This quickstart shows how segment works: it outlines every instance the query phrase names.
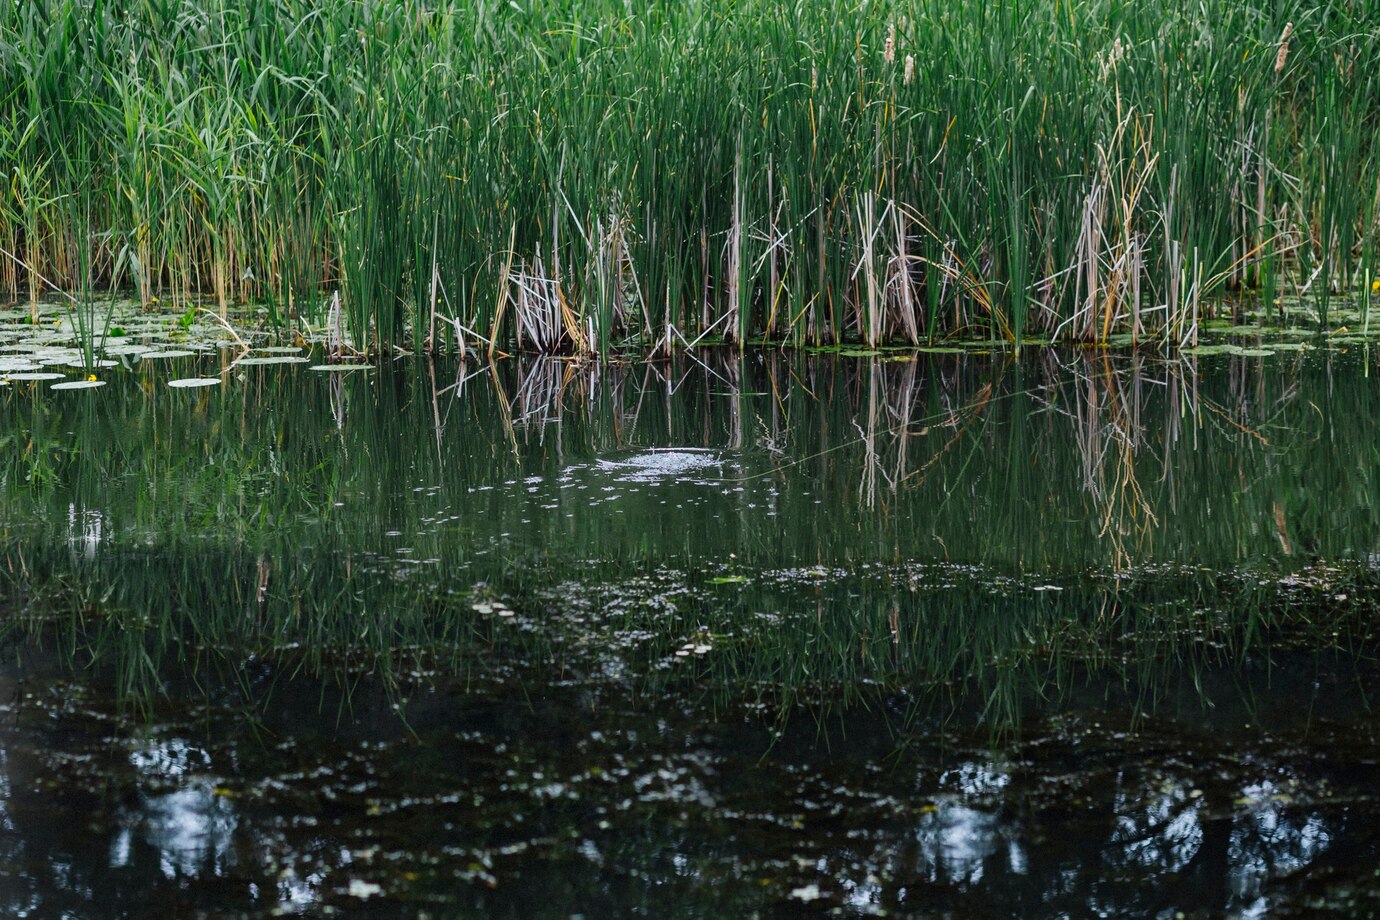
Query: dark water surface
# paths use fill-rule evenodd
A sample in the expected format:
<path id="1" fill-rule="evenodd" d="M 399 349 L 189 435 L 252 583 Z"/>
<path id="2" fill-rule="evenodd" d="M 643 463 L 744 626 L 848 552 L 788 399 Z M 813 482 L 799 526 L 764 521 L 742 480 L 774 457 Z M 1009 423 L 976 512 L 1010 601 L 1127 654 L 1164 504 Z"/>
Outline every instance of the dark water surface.
<path id="1" fill-rule="evenodd" d="M 100 390 L 59 392 L 18 380 L 0 390 L 0 914 L 20 916 L 799 916 L 1354 916 L 1380 912 L 1380 719 L 1374 710 L 1380 565 L 1380 398 L 1369 353 L 1321 350 L 1175 360 L 1095 352 L 810 357 L 768 353 L 597 367 L 553 360 L 434 365 L 412 358 L 344 374 L 278 364 L 235 365 L 216 388 L 172 390 L 171 377 L 214 374 L 235 354 L 123 361 Z"/>

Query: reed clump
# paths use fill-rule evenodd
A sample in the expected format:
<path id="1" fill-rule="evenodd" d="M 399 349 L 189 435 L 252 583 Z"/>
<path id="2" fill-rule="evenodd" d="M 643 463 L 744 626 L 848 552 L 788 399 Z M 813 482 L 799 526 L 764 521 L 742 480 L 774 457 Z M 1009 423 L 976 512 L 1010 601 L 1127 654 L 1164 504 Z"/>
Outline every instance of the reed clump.
<path id="1" fill-rule="evenodd" d="M 408 0 L 0 0 L 0 292 L 34 304 L 50 285 L 75 293 L 132 288 L 144 302 L 265 302 L 282 323 L 322 323 L 336 294 L 356 346 L 603 352 L 615 347 L 669 349 L 706 338 L 797 343 L 924 341 L 953 334 L 1104 340 L 1119 333 L 1176 344 L 1190 341 L 1225 289 L 1306 295 L 1324 320 L 1335 299 L 1357 297 L 1380 272 L 1380 50 L 1369 0 L 1312 3 L 1240 0 L 991 4 L 946 0 L 847 5 L 736 0 L 514 2 Z"/>

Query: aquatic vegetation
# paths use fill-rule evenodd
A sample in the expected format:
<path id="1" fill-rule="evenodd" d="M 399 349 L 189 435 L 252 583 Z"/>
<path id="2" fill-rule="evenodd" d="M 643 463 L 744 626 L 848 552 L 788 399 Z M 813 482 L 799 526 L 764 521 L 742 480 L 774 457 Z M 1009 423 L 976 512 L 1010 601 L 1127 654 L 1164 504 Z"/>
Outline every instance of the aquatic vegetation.
<path id="1" fill-rule="evenodd" d="M 1200 4 L 1041 1 L 1017 6 L 930 0 L 857 5 L 711 0 L 627 6 L 607 0 L 531 3 L 173 0 L 48 0 L 0 4 L 0 161 L 0 289 L 37 307 L 49 284 L 73 292 L 75 316 L 88 343 L 109 323 L 98 293 L 131 285 L 144 306 L 181 310 L 205 296 L 223 317 L 235 302 L 262 302 L 283 326 L 324 329 L 364 350 L 464 346 L 483 352 L 668 350 L 708 341 L 923 343 L 976 331 L 999 341 L 1147 339 L 1193 345 L 1204 321 L 1250 290 L 1268 304 L 1287 294 L 1325 324 L 1338 308 L 1368 315 L 1380 232 L 1380 145 L 1375 128 L 1380 59 L 1368 3 L 1218 0 Z"/>

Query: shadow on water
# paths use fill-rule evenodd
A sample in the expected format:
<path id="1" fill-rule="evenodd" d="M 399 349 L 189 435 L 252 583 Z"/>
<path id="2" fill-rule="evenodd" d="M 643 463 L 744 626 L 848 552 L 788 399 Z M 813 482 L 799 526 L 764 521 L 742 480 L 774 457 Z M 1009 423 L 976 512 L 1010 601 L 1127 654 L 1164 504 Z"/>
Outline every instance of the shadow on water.
<path id="1" fill-rule="evenodd" d="M 405 360 L 369 371 L 320 375 L 291 365 L 245 365 L 214 390 L 173 391 L 148 368 L 117 375 L 96 399 L 15 385 L 0 391 L 0 568 L 5 650 L 0 667 L 0 909 L 16 914 L 134 914 L 155 901 L 181 913 L 431 912 L 433 916 L 793 915 L 802 911 L 943 916 L 1346 914 L 1380 908 L 1371 808 L 1380 725 L 1367 703 L 1375 685 L 1377 406 L 1368 355 L 1325 353 L 1184 360 L 1052 351 L 1034 355 L 900 355 L 863 361 L 769 354 L 602 367 L 551 360 L 443 366 Z M 202 357 L 162 373 L 206 372 Z"/>

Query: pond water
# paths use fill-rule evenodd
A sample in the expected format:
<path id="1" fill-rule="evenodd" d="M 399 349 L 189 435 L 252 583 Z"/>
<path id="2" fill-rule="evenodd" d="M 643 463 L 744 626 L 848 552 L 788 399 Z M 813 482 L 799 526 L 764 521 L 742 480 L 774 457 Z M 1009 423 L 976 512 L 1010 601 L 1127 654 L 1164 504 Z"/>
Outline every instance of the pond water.
<path id="1" fill-rule="evenodd" d="M 0 393 L 0 913 L 16 916 L 580 916 L 1348 916 L 1380 911 L 1380 832 L 1371 816 L 1380 774 L 1376 611 L 1380 590 L 1380 408 L 1374 355 L 1358 347 L 1168 358 L 1107 352 L 684 355 L 663 363 L 397 361 L 323 374 L 321 354 L 200 350 L 116 351 L 99 388 L 57 390 L 17 369 Z M 4 361 L 40 367 L 35 351 L 12 345 Z"/>

